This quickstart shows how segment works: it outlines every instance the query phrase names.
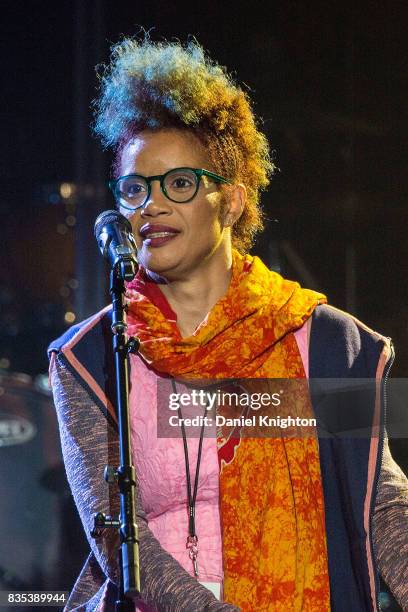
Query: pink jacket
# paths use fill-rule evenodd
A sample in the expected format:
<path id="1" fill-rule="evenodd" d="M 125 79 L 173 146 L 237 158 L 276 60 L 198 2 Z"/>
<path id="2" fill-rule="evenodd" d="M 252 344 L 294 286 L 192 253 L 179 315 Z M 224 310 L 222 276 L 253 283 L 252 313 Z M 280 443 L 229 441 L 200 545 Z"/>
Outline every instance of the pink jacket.
<path id="1" fill-rule="evenodd" d="M 157 388 L 157 375 L 138 357 L 132 355 L 130 384 L 131 434 L 134 463 L 138 468 L 138 479 L 143 507 L 146 513 L 150 529 L 163 547 L 168 552 L 193 576 L 193 570 L 186 546 L 188 527 L 186 480 L 183 443 L 181 438 L 161 438 L 157 436 L 156 398 Z M 216 442 L 215 437 L 206 437 L 203 441 L 199 483 L 196 506 L 196 528 L 199 541 L 199 551 L 198 562 L 201 582 L 223 583 L 222 550 L 219 504 L 219 471 Z M 307 325 L 305 324 L 295 335 L 307 375 L 308 373 Z M 191 482 L 194 482 L 199 438 L 189 437 L 188 445 Z"/>

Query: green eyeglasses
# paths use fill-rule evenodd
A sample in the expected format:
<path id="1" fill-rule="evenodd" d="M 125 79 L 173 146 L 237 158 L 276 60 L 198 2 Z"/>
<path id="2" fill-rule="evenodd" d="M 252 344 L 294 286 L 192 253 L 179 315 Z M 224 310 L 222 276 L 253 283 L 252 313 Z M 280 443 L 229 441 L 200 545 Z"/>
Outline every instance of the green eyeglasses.
<path id="1" fill-rule="evenodd" d="M 122 207 L 129 210 L 135 210 L 143 206 L 149 199 L 151 192 L 151 182 L 157 179 L 160 183 L 161 191 L 170 201 L 178 203 L 187 203 L 194 199 L 199 189 L 200 181 L 203 176 L 207 177 L 217 183 L 231 184 L 231 181 L 204 169 L 196 169 L 183 167 L 170 170 L 164 174 L 147 177 L 133 173 L 108 182 L 113 193 L 118 206 Z"/>

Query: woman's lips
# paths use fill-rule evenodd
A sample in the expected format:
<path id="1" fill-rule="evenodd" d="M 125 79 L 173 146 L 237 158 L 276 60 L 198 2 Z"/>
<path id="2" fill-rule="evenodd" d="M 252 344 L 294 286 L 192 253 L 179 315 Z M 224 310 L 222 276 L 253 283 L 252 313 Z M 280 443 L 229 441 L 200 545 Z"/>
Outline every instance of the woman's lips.
<path id="1" fill-rule="evenodd" d="M 146 235 L 143 239 L 143 244 L 146 246 L 156 248 L 154 247 L 159 247 L 167 243 L 176 237 L 179 233 L 160 231 L 162 232 L 152 232 Z"/>

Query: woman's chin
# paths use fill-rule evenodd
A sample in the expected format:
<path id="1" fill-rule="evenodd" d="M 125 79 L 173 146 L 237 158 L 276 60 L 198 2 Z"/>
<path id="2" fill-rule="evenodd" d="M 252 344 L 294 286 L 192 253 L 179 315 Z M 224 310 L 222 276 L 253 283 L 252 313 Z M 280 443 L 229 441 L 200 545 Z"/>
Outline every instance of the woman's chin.
<path id="1" fill-rule="evenodd" d="M 173 273 L 176 275 L 182 264 L 182 259 L 178 256 L 168 254 L 151 252 L 143 252 L 143 250 L 138 253 L 138 258 L 139 264 L 152 273 L 160 276 Z"/>

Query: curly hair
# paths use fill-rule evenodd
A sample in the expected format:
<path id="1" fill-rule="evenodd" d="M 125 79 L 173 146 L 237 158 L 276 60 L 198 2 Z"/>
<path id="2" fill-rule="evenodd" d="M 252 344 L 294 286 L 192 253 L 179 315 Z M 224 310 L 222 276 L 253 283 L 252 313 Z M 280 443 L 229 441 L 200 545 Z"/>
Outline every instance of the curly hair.
<path id="1" fill-rule="evenodd" d="M 113 46 L 110 65 L 103 67 L 99 98 L 94 101 L 95 117 L 94 131 L 100 138 L 105 147 L 113 147 L 117 161 L 122 149 L 129 140 L 145 129 L 155 130 L 172 127 L 186 129 L 194 133 L 205 146 L 215 171 L 235 183 L 242 182 L 247 188 L 247 200 L 242 215 L 232 228 L 232 245 L 244 254 L 253 243 L 255 236 L 263 227 L 263 216 L 260 206 L 260 192 L 266 188 L 274 166 L 270 158 L 267 139 L 258 128 L 249 97 L 234 81 L 225 69 L 210 59 L 196 41 L 190 41 L 185 45 L 175 42 L 152 42 L 146 36 L 143 40 L 128 38 Z"/>

